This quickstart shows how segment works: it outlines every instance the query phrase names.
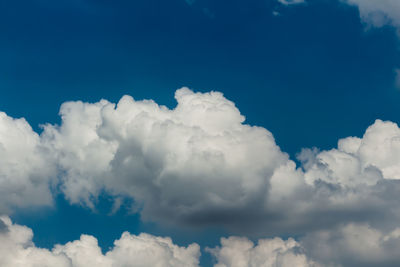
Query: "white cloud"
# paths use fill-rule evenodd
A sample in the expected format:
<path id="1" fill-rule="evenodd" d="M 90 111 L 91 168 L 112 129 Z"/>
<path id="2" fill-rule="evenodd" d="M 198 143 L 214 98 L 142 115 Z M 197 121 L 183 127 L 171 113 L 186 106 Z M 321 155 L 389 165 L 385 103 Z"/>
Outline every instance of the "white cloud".
<path id="1" fill-rule="evenodd" d="M 377 27 L 381 27 L 388 24 L 398 27 L 400 26 L 400 1 L 396 0 L 342 0 L 347 3 L 358 6 L 360 13 L 361 19 L 368 24 Z"/>
<path id="2" fill-rule="evenodd" d="M 380 120 L 376 120 L 376 122 L 367 129 L 363 138 L 351 137 L 339 140 L 338 145 L 338 149 L 334 149 L 317 153 L 311 153 L 307 149 L 300 154 L 299 159 L 304 161 L 304 165 L 306 170 L 305 178 L 308 183 L 312 183 L 319 179 L 323 180 L 330 183 L 354 187 L 361 184 L 372 185 L 376 184 L 380 179 L 400 179 L 400 130 L 397 124 L 390 122 L 384 122 Z"/>
<path id="3" fill-rule="evenodd" d="M 103 191 L 115 197 L 114 213 L 124 198 L 134 199 L 136 209 L 144 219 L 172 225 L 206 226 L 210 225 L 226 227 L 234 232 L 258 235 L 288 233 L 301 234 L 311 230 L 332 227 L 340 223 L 364 222 L 387 227 L 398 223 L 400 212 L 398 195 L 400 191 L 400 130 L 396 124 L 378 120 L 369 127 L 362 138 L 352 137 L 339 140 L 338 148 L 327 151 L 305 150 L 298 157 L 303 162 L 300 168 L 277 146 L 272 134 L 266 129 L 245 124 L 244 118 L 234 104 L 218 92 L 195 93 L 184 87 L 176 92 L 177 106 L 173 109 L 161 106 L 150 100 L 136 101 L 130 96 L 123 97 L 117 105 L 104 100 L 97 103 L 69 102 L 63 104 L 60 110 L 62 125 L 46 125 L 42 134 L 38 136 L 23 119 L 15 120 L 3 114 L 0 121 L 0 137 L 4 158 L 2 162 L 0 186 L 7 189 L 1 197 L 3 207 L 51 204 L 51 177 L 58 176 L 58 183 L 63 193 L 71 203 L 80 204 L 95 208 L 98 195 Z"/>
<path id="4" fill-rule="evenodd" d="M 114 242 L 114 247 L 103 255 L 95 237 L 86 235 L 82 235 L 80 239 L 63 245 L 56 245 L 52 250 L 42 249 L 35 246 L 32 241 L 33 234 L 31 230 L 24 226 L 13 224 L 9 218 L 2 216 L 0 219 L 7 227 L 5 231 L 0 232 L 0 266 L 9 267 L 51 267 L 55 266 L 60 267 L 85 267 L 89 266 L 106 267 L 120 267 L 127 266 L 148 267 L 156 266 L 163 267 L 196 267 L 199 263 L 200 250 L 198 244 L 192 244 L 187 247 L 180 247 L 172 243 L 171 238 L 156 237 L 148 234 L 132 235 L 127 232 L 123 233 L 122 237 Z"/>
<path id="5" fill-rule="evenodd" d="M 43 141 L 53 153 L 63 174 L 62 187 L 65 194 L 72 203 L 83 203 L 93 207 L 93 200 L 103 188 L 111 194 L 131 197 L 143 207 L 142 216 L 148 219 L 190 223 L 227 222 L 232 220 L 231 216 L 254 212 L 259 213 L 268 191 L 268 181 L 278 167 L 288 162 L 288 155 L 280 151 L 271 133 L 260 127 L 253 127 L 243 124 L 244 118 L 232 102 L 225 99 L 221 93 L 215 92 L 202 94 L 193 92 L 185 88 L 176 91 L 177 107 L 171 110 L 150 101 L 136 101 L 127 96 L 123 97 L 117 106 L 106 101 L 93 104 L 77 102 L 66 103 L 61 107 L 62 123 L 61 127 L 47 125 L 42 136 Z M 260 203 L 261 207 L 253 208 L 256 203 Z"/>
<path id="6" fill-rule="evenodd" d="M 215 257 L 217 263 L 213 266 L 218 267 L 249 267 L 247 266 L 262 267 L 276 266 L 283 267 L 293 267 L 291 266 L 304 267 L 319 266 L 317 263 L 309 259 L 304 253 L 300 244 L 291 238 L 285 241 L 280 238 L 266 239 L 259 239 L 257 246 L 251 241 L 246 238 L 235 237 L 221 238 L 221 247 L 207 250 Z"/>
<path id="7" fill-rule="evenodd" d="M 11 212 L 13 208 L 25 208 L 52 204 L 52 197 L 49 188 L 51 177 L 55 177 L 55 169 L 48 152 L 42 144 L 38 135 L 33 131 L 28 123 L 23 119 L 14 119 L 8 116 L 4 113 L 0 111 L 0 213 L 7 213 Z"/>
<path id="8" fill-rule="evenodd" d="M 259 239 L 256 244 L 244 237 L 235 237 L 221 238 L 221 245 L 214 248 L 208 248 L 204 250 L 215 258 L 215 267 L 246 267 L 251 266 L 258 267 L 277 266 L 281 267 L 302 266 L 306 267 L 329 266 L 398 266 L 400 262 L 398 255 L 400 248 L 400 227 L 385 231 L 374 228 L 366 224 L 359 224 L 351 223 L 324 230 L 310 232 L 296 242 L 292 237 L 285 240 L 278 238 Z M 143 233 L 139 235 L 132 235 L 127 232 L 123 233 L 120 239 L 116 240 L 113 247 L 103 254 L 96 238 L 89 235 L 81 235 L 80 239 L 61 245 L 56 245 L 50 250 L 36 247 L 32 241 L 33 235 L 32 230 L 27 227 L 15 224 L 6 216 L 0 216 L 0 222 L 5 225 L 0 232 L 0 266 L 9 267 L 85 267 L 89 266 L 108 267 L 121 267 L 126 266 L 151 267 L 155 266 L 164 267 L 199 267 L 200 247 L 195 243 L 183 248 L 175 244 L 167 237 L 158 237 Z"/>

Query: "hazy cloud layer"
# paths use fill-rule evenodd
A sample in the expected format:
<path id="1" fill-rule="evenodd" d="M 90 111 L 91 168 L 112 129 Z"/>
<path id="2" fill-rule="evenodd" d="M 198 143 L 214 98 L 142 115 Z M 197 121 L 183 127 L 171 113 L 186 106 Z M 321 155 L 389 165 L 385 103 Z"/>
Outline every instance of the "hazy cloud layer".
<path id="1" fill-rule="evenodd" d="M 63 104 L 60 110 L 62 125 L 45 125 L 43 133 L 39 137 L 23 119 L 15 120 L 2 113 L 0 142 L 3 153 L 0 186 L 6 189 L 2 195 L 3 213 L 13 206 L 49 205 L 52 201 L 50 190 L 54 182 L 71 203 L 84 205 L 94 208 L 99 192 L 106 192 L 118 201 L 122 198 L 134 199 L 134 209 L 140 213 L 143 219 L 165 224 L 193 226 L 208 225 L 225 227 L 239 234 L 250 234 L 260 237 L 265 235 L 300 234 L 337 225 L 342 223 L 363 222 L 382 230 L 393 229 L 399 220 L 400 168 L 400 130 L 395 123 L 378 120 L 368 128 L 362 138 L 352 137 L 339 140 L 338 148 L 327 151 L 306 148 L 298 156 L 303 165 L 299 168 L 276 144 L 272 134 L 266 129 L 245 124 L 244 118 L 234 104 L 218 92 L 195 93 L 184 87 L 176 92 L 177 106 L 173 109 L 169 109 L 150 100 L 137 101 L 126 95 L 116 105 L 105 100 L 96 103 L 68 102 Z"/>

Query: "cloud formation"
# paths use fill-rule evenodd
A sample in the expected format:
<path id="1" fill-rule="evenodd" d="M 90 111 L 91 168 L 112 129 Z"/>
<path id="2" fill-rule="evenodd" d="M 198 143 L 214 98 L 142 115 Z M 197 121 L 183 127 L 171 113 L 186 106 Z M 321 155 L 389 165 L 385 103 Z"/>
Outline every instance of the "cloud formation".
<path id="1" fill-rule="evenodd" d="M 400 227 L 386 233 L 371 227 L 365 224 L 350 224 L 343 225 L 333 229 L 319 231 L 311 233 L 304 237 L 301 242 L 303 246 L 309 254 L 308 256 L 318 260 L 326 265 L 357 266 L 399 266 L 400 260 L 398 252 L 400 251 Z"/>
<path id="2" fill-rule="evenodd" d="M 102 253 L 95 237 L 87 235 L 81 235 L 81 239 L 62 245 L 57 245 L 51 250 L 36 247 L 32 241 L 33 234 L 31 229 L 21 225 L 13 224 L 9 218 L 2 216 L 0 221 L 6 225 L 7 230 L 0 233 L 0 265 L 6 267 L 33 267 L 37 266 L 46 267 L 85 267 L 89 266 L 108 267 L 114 267 L 131 266 L 146 267 L 154 266 L 167 267 L 193 267 L 198 266 L 200 253 L 198 244 L 192 244 L 187 247 L 180 247 L 172 243 L 171 239 L 153 236 L 148 234 L 132 235 L 127 232 L 123 233 L 120 239 L 114 241 L 114 247 L 105 254 Z"/>
<path id="3" fill-rule="evenodd" d="M 104 101 L 93 104 L 78 102 L 69 102 L 62 105 L 61 110 L 62 122 L 61 126 L 45 125 L 42 139 L 48 149 L 53 152 L 62 175 L 61 180 L 61 187 L 66 197 L 73 203 L 80 203 L 92 207 L 99 192 L 103 190 L 112 195 L 133 198 L 144 219 L 187 224 L 227 223 L 240 220 L 244 215 L 256 217 L 263 209 L 269 187 L 268 181 L 278 167 L 285 164 L 289 161 L 287 154 L 280 151 L 271 133 L 263 128 L 243 124 L 244 118 L 234 104 L 218 92 L 204 93 L 195 93 L 186 88 L 177 91 L 175 95 L 178 105 L 173 111 L 152 101 L 135 101 L 132 97 L 124 96 L 117 105 Z"/>
<path id="4" fill-rule="evenodd" d="M 32 241 L 33 234 L 31 229 L 21 225 L 13 224 L 8 217 L 2 216 L 0 220 L 6 227 L 6 231 L 0 232 L 0 265 L 6 267 L 31 267 L 35 266 L 84 267 L 90 266 L 109 267 L 135 266 L 140 267 L 150 267 L 154 266 L 165 267 L 192 267 L 199 266 L 200 248 L 197 244 L 192 244 L 187 247 L 180 247 L 174 244 L 171 239 L 153 236 L 148 234 L 132 235 L 127 232 L 123 233 L 120 239 L 114 241 L 114 247 L 105 254 L 102 253 L 96 238 L 88 235 L 81 235 L 80 239 L 68 243 L 64 245 L 56 245 L 52 250 L 37 248 Z M 256 246 L 246 238 L 230 237 L 221 239 L 221 247 L 207 249 L 216 259 L 215 267 L 276 266 L 318 266 L 305 255 L 300 244 L 291 238 L 286 241 L 279 238 L 259 240 Z"/>
<path id="5" fill-rule="evenodd" d="M 297 241 L 292 238 L 283 241 L 280 237 L 260 239 L 255 244 L 247 238 L 233 236 L 226 238 L 221 238 L 221 245 L 214 248 L 205 248 L 205 252 L 211 254 L 215 261 L 214 267 L 261 267 L 266 266 L 289 267 L 293 266 L 306 267 L 333 266 L 398 266 L 400 262 L 398 255 L 400 248 L 400 227 L 390 231 L 382 231 L 365 224 L 356 224 L 350 223 L 333 228 L 311 232 L 301 238 Z M 82 234 L 79 240 L 72 241 L 63 245 L 57 244 L 51 250 L 36 247 L 32 241 L 33 235 L 32 230 L 25 226 L 14 224 L 7 216 L 0 216 L 0 223 L 4 224 L 4 228 L 0 233 L 0 265 L 6 267 L 32 267 L 36 266 L 47 267 L 53 266 L 66 267 L 85 267 L 89 266 L 110 267 L 134 266 L 145 267 L 157 266 L 162 267 L 199 267 L 200 247 L 195 243 L 185 247 L 176 245 L 169 237 L 159 237 L 143 233 L 139 235 L 133 235 L 126 232 L 122 234 L 121 238 L 115 241 L 113 247 L 103 254 L 96 238 L 89 235 Z"/>
<path id="6" fill-rule="evenodd" d="M 377 27 L 381 27 L 389 24 L 400 28 L 400 2 L 396 0 L 342 0 L 347 3 L 358 6 L 360 13 L 361 19 L 368 24 Z"/>
<path id="7" fill-rule="evenodd" d="M 266 129 L 245 124 L 244 118 L 234 104 L 218 92 L 197 93 L 185 88 L 176 91 L 177 105 L 173 110 L 149 100 L 135 101 L 132 97 L 124 96 L 117 105 L 104 100 L 97 103 L 65 102 L 60 109 L 61 125 L 44 125 L 42 134 L 38 136 L 23 119 L 15 120 L 2 113 L 0 122 L 2 151 L 6 156 L 2 162 L 0 184 L 7 189 L 2 196 L 3 213 L 12 206 L 50 205 L 52 201 L 51 189 L 56 185 L 71 203 L 95 208 L 97 198 L 102 191 L 116 198 L 116 202 L 125 197 L 134 201 L 133 209 L 141 214 L 142 219 L 173 225 L 200 226 L 220 226 L 240 234 L 253 234 L 257 236 L 283 234 L 301 234 L 312 230 L 333 227 L 341 223 L 364 222 L 380 229 L 393 228 L 399 219 L 400 167 L 400 130 L 395 123 L 378 120 L 369 127 L 362 138 L 352 137 L 339 140 L 337 148 L 327 151 L 304 149 L 298 157 L 302 164 L 299 168 L 276 144 L 272 134 Z"/>
<path id="8" fill-rule="evenodd" d="M 126 95 L 116 104 L 103 100 L 97 103 L 67 102 L 62 105 L 60 113 L 62 120 L 60 125 L 44 125 L 41 135 L 36 134 L 24 119 L 14 119 L 0 112 L 0 149 L 3 156 L 0 162 L 1 213 L 9 213 L 13 209 L 52 204 L 52 196 L 60 190 L 71 203 L 95 208 L 98 195 L 104 191 L 118 201 L 125 197 L 134 201 L 134 208 L 144 219 L 172 225 L 201 226 L 221 226 L 240 234 L 248 234 L 256 237 L 286 235 L 302 236 L 301 240 L 263 239 L 256 246 L 248 239 L 232 237 L 221 240 L 222 246 L 211 250 L 220 266 L 238 266 L 238 262 L 256 265 L 260 262 L 295 262 L 299 266 L 307 266 L 321 262 L 325 264 L 362 265 L 368 262 L 387 264 L 397 263 L 395 256 L 398 244 L 400 177 L 400 129 L 396 123 L 378 120 L 367 129 L 363 137 L 350 137 L 339 140 L 337 148 L 325 151 L 305 149 L 297 156 L 301 163 L 299 167 L 276 144 L 272 134 L 266 129 L 245 124 L 245 119 L 235 105 L 218 92 L 197 93 L 185 88 L 176 91 L 177 105 L 173 110 L 149 100 L 137 101 Z M 93 259 L 99 265 L 136 257 L 153 266 L 157 262 L 173 262 L 173 267 L 187 261 L 196 267 L 199 248 L 195 245 L 184 248 L 177 247 L 169 240 L 144 234 L 135 236 L 125 233 L 116 243 L 112 250 L 102 255 L 95 238 L 83 235 L 80 240 L 57 246 L 51 251 L 38 248 L 33 245 L 31 231 L 25 227 L 12 224 L 6 216 L 0 222 L 0 234 L 4 245 L 0 249 L 13 257 L 3 257 L 4 265 L 15 259 L 22 260 L 26 257 L 40 265 L 41 259 L 47 257 L 53 266 L 82 266 L 94 263 L 84 261 Z M 146 251 L 154 249 L 153 254 L 161 256 L 148 259 L 137 249 L 147 247 Z M 354 242 L 372 244 L 361 248 L 353 247 Z M 234 253 L 239 258 L 231 262 L 230 253 Z M 364 240 L 359 236 L 368 236 L 373 239 Z M 120 253 L 132 253 L 126 257 Z"/>
<path id="9" fill-rule="evenodd" d="M 49 188 L 53 178 L 55 178 L 55 166 L 50 153 L 43 145 L 39 135 L 35 133 L 25 119 L 14 119 L 8 116 L 4 112 L 0 112 L 0 153 L 1 157 L 0 162 L 0 214 L 5 213 L 9 213 L 15 208 L 27 208 L 52 204 L 52 195 Z"/>
<path id="10" fill-rule="evenodd" d="M 246 238 L 237 237 L 221 238 L 221 247 L 217 247 L 213 249 L 207 249 L 215 258 L 217 262 L 214 266 L 217 267 L 246 267 L 250 266 L 265 267 L 272 266 L 289 267 L 293 266 L 302 267 L 316 267 L 320 265 L 311 260 L 304 254 L 303 249 L 300 244 L 291 238 L 285 241 L 280 238 L 266 239 L 259 239 L 257 246 L 251 241 Z"/>

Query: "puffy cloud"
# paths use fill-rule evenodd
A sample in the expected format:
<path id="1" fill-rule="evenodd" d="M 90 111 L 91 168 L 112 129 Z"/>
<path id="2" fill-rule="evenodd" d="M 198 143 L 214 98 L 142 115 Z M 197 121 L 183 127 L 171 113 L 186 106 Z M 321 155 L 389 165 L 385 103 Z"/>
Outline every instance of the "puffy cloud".
<path id="1" fill-rule="evenodd" d="M 257 246 L 251 241 L 246 238 L 235 237 L 221 238 L 221 246 L 213 249 L 207 249 L 215 258 L 217 262 L 214 266 L 217 267 L 247 267 L 251 266 L 258 267 L 266 267 L 270 266 L 289 267 L 293 266 L 304 267 L 319 266 L 317 263 L 311 260 L 304 254 L 303 249 L 300 244 L 291 238 L 285 241 L 280 238 L 266 239 L 259 239 Z"/>
<path id="2" fill-rule="evenodd" d="M 271 198 L 269 203 L 273 203 L 279 207 L 285 207 L 286 217 L 296 221 L 296 226 L 301 226 L 302 220 L 313 227 L 331 227 L 338 222 L 368 222 L 379 228 L 392 227 L 398 223 L 400 211 L 398 207 L 399 203 L 398 195 L 400 191 L 400 174 L 398 166 L 400 165 L 400 148 L 399 144 L 400 136 L 400 128 L 394 123 L 377 120 L 374 124 L 369 127 L 362 138 L 352 137 L 339 140 L 337 149 L 322 151 L 305 149 L 298 157 L 302 163 L 303 173 L 292 174 L 292 178 L 286 173 L 285 178 L 298 184 L 280 203 Z M 278 193 L 276 199 L 284 194 Z M 274 185 L 270 191 L 274 192 Z M 301 184 L 302 180 L 307 185 Z"/>
<path id="3" fill-rule="evenodd" d="M 0 213 L 7 213 L 11 212 L 13 208 L 23 208 L 46 205 L 52 205 L 52 198 L 49 187 L 52 178 L 55 174 L 55 169 L 48 152 L 42 144 L 38 134 L 35 133 L 25 119 L 14 119 L 8 116 L 4 113 L 0 111 Z"/>
<path id="4" fill-rule="evenodd" d="M 296 242 L 292 237 L 285 240 L 278 238 L 259 239 L 256 244 L 244 237 L 234 237 L 222 238 L 220 246 L 213 248 L 205 248 L 206 252 L 211 253 L 215 260 L 215 267 L 226 267 L 303 266 L 398 266 L 400 262 L 398 255 L 400 248 L 400 228 L 387 231 L 382 231 L 365 224 L 358 224 L 350 223 L 327 230 L 312 231 Z M 190 267 L 199 266 L 200 247 L 194 243 L 186 247 L 175 245 L 170 238 L 153 236 L 148 234 L 132 235 L 127 232 L 123 233 L 120 239 L 114 241 L 114 247 L 104 254 L 102 252 L 95 237 L 83 234 L 79 239 L 62 245 L 58 244 L 51 250 L 36 247 L 32 241 L 33 235 L 32 230 L 27 227 L 15 224 L 6 216 L 1 216 L 0 221 L 4 227 L 0 232 L 0 266 L 9 267 L 48 267 L 52 266 L 67 267 L 84 267 L 88 266 L 111 267 L 135 266 L 144 267 L 156 266 L 165 267 L 179 266 Z"/>
<path id="5" fill-rule="evenodd" d="M 171 110 L 152 101 L 136 101 L 128 96 L 123 97 L 116 106 L 106 101 L 93 104 L 78 102 L 68 102 L 61 106 L 62 125 L 58 126 L 46 125 L 41 139 L 54 154 L 62 174 L 62 191 L 72 203 L 83 203 L 93 207 L 93 201 L 102 189 L 113 195 L 133 198 L 140 209 L 143 218 L 192 224 L 215 223 L 226 223 L 240 220 L 243 214 L 255 217 L 262 211 L 269 186 L 268 181 L 278 167 L 289 162 L 287 154 L 280 151 L 271 133 L 263 128 L 243 124 L 244 118 L 234 104 L 218 92 L 204 93 L 194 93 L 186 88 L 176 91 L 177 107 Z"/>
<path id="6" fill-rule="evenodd" d="M 352 137 L 339 140 L 337 148 L 326 151 L 305 149 L 298 157 L 302 163 L 300 169 L 276 144 L 272 134 L 266 129 L 245 124 L 243 117 L 233 103 L 217 92 L 199 93 L 184 88 L 176 91 L 177 105 L 173 110 L 149 100 L 137 101 L 126 95 L 116 105 L 105 100 L 96 103 L 66 102 L 61 106 L 60 113 L 62 120 L 60 125 L 45 125 L 43 133 L 39 137 L 23 119 L 15 120 L 4 115 L 0 124 L 5 130 L 0 133 L 3 154 L 8 155 L 1 163 L 5 167 L 0 169 L 2 188 L 6 188 L 3 205 L 16 205 L 20 202 L 27 205 L 51 203 L 50 188 L 53 176 L 58 176 L 58 186 L 70 202 L 95 208 L 97 196 L 103 191 L 116 198 L 116 209 L 123 198 L 134 200 L 134 210 L 140 212 L 143 219 L 176 225 L 209 225 L 226 227 L 237 232 L 256 235 L 301 234 L 311 230 L 333 227 L 339 223 L 366 222 L 380 229 L 389 228 L 399 221 L 400 165 L 400 130 L 395 123 L 378 120 L 369 127 L 362 138 Z"/>
<path id="7" fill-rule="evenodd" d="M 400 260 L 399 256 L 400 246 L 400 229 L 398 228 L 386 233 L 371 227 L 365 224 L 349 224 L 338 227 L 334 229 L 318 231 L 307 235 L 301 242 L 308 252 L 310 257 L 317 259 L 327 265 L 360 266 L 400 266 Z"/>
<path id="8" fill-rule="evenodd" d="M 41 266 L 45 267 L 58 266 L 62 267 L 71 266 L 71 261 L 62 255 L 56 255 L 48 250 L 35 247 L 32 242 L 33 233 L 28 227 L 12 224 L 11 220 L 7 217 L 1 216 L 0 221 L 7 226 L 5 231 L 0 232 L 0 266 L 9 267 L 13 266 L 16 267 L 30 267 Z"/>
<path id="9" fill-rule="evenodd" d="M 0 213 L 7 212 L 14 207 L 23 207 L 52 204 L 52 196 L 49 189 L 57 185 L 70 202 L 95 208 L 96 200 L 101 191 L 116 197 L 116 208 L 123 197 L 133 199 L 137 210 L 144 219 L 183 225 L 220 225 L 240 233 L 263 235 L 294 234 L 307 236 L 299 243 L 293 240 L 271 239 L 260 240 L 257 245 L 246 239 L 233 237 L 221 240 L 222 246 L 211 250 L 220 266 L 257 266 L 264 262 L 285 266 L 306 266 L 315 264 L 310 258 L 326 264 L 361 265 L 367 262 L 378 263 L 396 262 L 394 257 L 398 244 L 397 226 L 400 219 L 400 130 L 397 124 L 378 120 L 367 129 L 363 137 L 350 137 L 339 140 L 337 148 L 325 151 L 306 149 L 299 154 L 300 169 L 276 144 L 272 134 L 264 128 L 247 125 L 236 106 L 219 92 L 195 93 L 184 87 L 176 92 L 177 105 L 173 110 L 149 100 L 137 101 L 126 95 L 116 105 L 105 100 L 95 103 L 71 102 L 64 103 L 60 110 L 62 121 L 60 125 L 45 125 L 39 137 L 24 119 L 13 119 L 0 112 L 0 151 L 2 155 L 0 163 Z M 132 257 L 145 266 L 189 266 L 197 266 L 199 249 L 195 244 L 185 248 L 174 245 L 170 239 L 143 234 L 136 236 L 125 233 L 106 254 L 102 253 L 94 237 L 83 235 L 80 240 L 57 246 L 51 251 L 33 246 L 31 229 L 13 224 L 6 216 L 0 220 L 0 250 L 5 256 L 0 258 L 0 266 L 85 266 L 89 265 L 110 266 L 125 266 Z M 367 243 L 361 250 L 355 249 L 355 243 Z M 372 240 L 361 239 L 368 234 Z"/>
<path id="10" fill-rule="evenodd" d="M 367 23 L 376 27 L 381 27 L 387 24 L 390 24 L 399 27 L 400 25 L 400 2 L 396 0 L 341 0 L 350 4 L 358 6 L 362 20 Z"/>
<path id="11" fill-rule="evenodd" d="M 86 235 L 82 235 L 80 239 L 63 245 L 56 245 L 52 250 L 42 249 L 35 246 L 32 241 L 33 234 L 31 230 L 24 226 L 13 224 L 9 218 L 3 216 L 0 219 L 6 226 L 6 231 L 0 232 L 0 265 L 6 267 L 33 267 L 37 266 L 46 267 L 85 267 L 89 266 L 108 267 L 114 267 L 131 266 L 146 267 L 154 266 L 167 267 L 193 267 L 198 266 L 200 253 L 198 244 L 192 244 L 187 247 L 180 247 L 172 243 L 170 238 L 157 237 L 146 234 L 141 234 L 137 236 L 125 232 L 120 239 L 114 242 L 114 247 L 103 255 L 95 237 Z"/>
<path id="12" fill-rule="evenodd" d="M 361 184 L 372 185 L 383 179 L 391 179 L 400 180 L 400 130 L 397 124 L 390 122 L 384 122 L 380 120 L 376 120 L 366 131 L 363 138 L 351 137 L 339 140 L 338 145 L 338 149 L 314 153 L 309 150 L 305 150 L 299 155 L 299 159 L 303 161 L 306 172 L 305 179 L 308 183 L 312 183 L 319 179 L 323 180 L 330 183 L 354 187 Z"/>

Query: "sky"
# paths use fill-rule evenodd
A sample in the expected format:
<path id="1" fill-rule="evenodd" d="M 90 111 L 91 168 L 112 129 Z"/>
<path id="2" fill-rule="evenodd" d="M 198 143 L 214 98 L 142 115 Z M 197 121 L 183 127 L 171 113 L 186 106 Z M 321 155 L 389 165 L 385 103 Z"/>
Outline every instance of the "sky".
<path id="1" fill-rule="evenodd" d="M 400 107 L 400 2 L 396 0 L 249 0 L 214 1 L 208 0 L 120 0 L 116 1 L 94 0 L 0 0 L 0 266 L 94 266 L 213 266 L 217 267 L 278 266 L 400 266 L 400 198 Z"/>

